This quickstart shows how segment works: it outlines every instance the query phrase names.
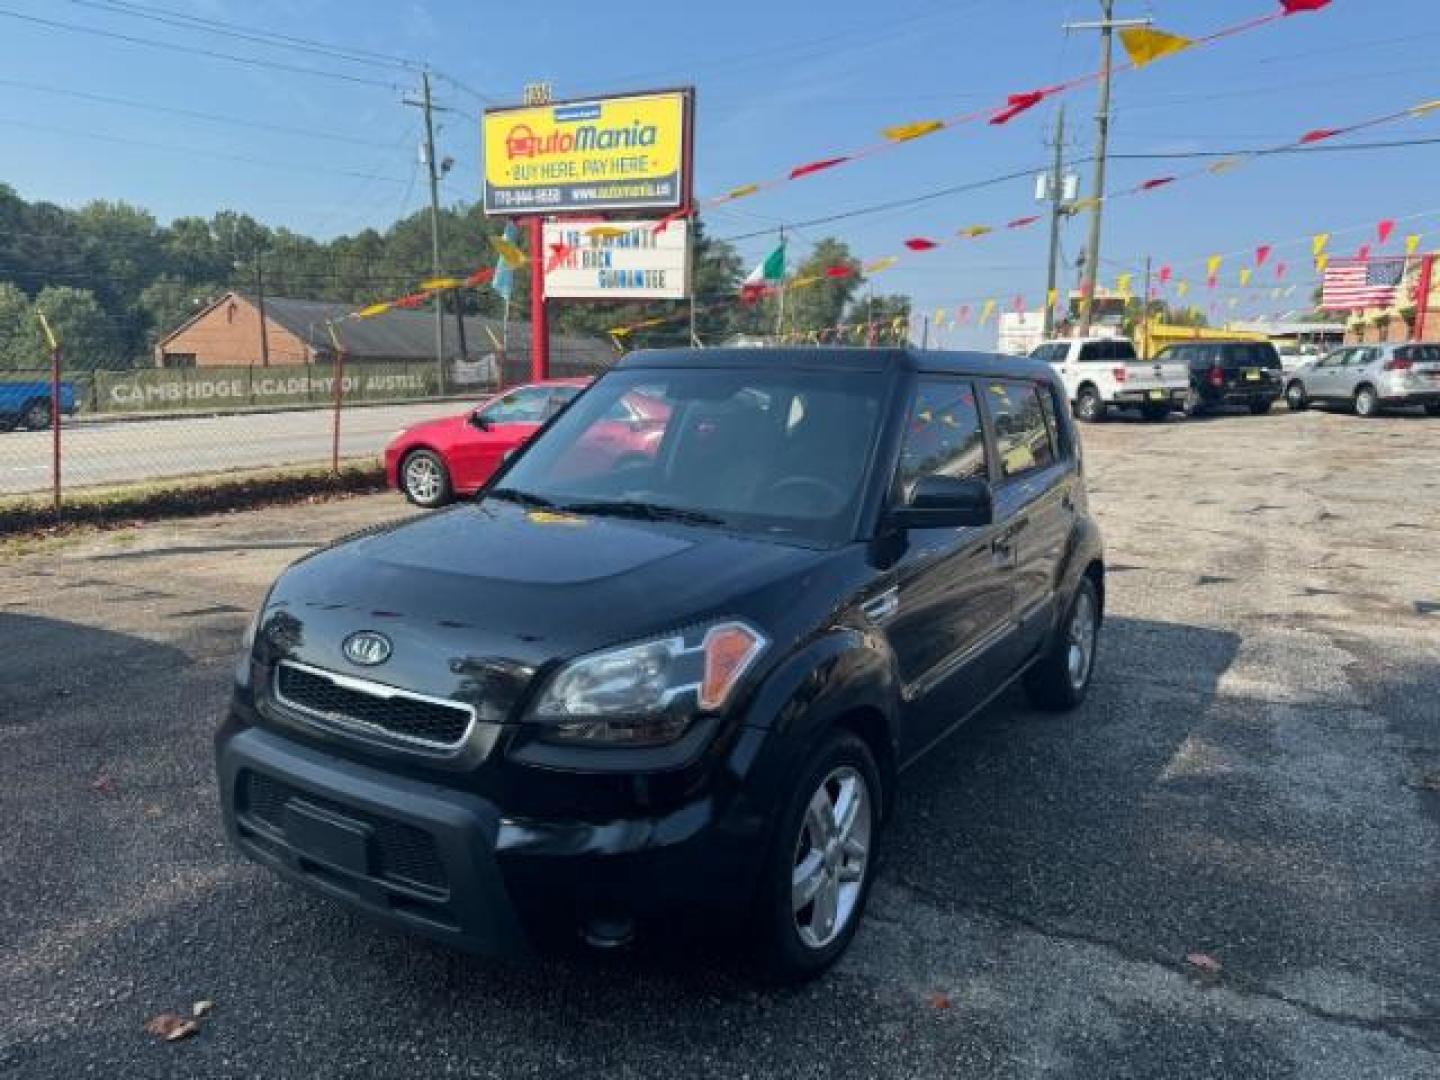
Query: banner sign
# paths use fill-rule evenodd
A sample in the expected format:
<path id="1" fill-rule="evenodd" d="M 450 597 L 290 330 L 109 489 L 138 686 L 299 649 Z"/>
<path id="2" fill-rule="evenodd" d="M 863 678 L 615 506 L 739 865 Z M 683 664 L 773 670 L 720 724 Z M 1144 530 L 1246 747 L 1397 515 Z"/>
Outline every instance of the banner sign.
<path id="1" fill-rule="evenodd" d="M 575 213 L 603 210 L 675 209 L 689 204 L 690 90 L 678 90 L 536 106 L 486 110 L 481 124 L 484 161 L 483 203 L 486 214 Z"/>
<path id="2" fill-rule="evenodd" d="M 590 222 L 544 222 L 543 233 L 546 258 L 545 293 L 549 297 L 596 299 L 684 299 L 688 294 L 690 228 L 687 221 L 676 221 L 663 231 L 655 231 L 656 221 L 630 220 L 605 224 Z"/>

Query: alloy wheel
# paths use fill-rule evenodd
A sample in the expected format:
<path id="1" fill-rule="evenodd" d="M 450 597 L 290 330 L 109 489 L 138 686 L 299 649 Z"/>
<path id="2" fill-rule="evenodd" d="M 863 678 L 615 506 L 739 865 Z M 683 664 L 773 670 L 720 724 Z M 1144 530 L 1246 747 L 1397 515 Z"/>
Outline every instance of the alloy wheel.
<path id="1" fill-rule="evenodd" d="M 405 488 L 418 503 L 430 503 L 439 498 L 443 489 L 443 478 L 439 463 L 428 455 L 418 454 L 411 457 L 405 464 Z"/>
<path id="2" fill-rule="evenodd" d="M 1096 636 L 1095 606 L 1090 591 L 1082 589 L 1077 596 L 1066 633 L 1067 646 L 1066 659 L 1067 674 L 1073 688 L 1078 691 L 1084 688 L 1089 678 L 1094 656 Z"/>
<path id="3" fill-rule="evenodd" d="M 871 794 L 863 774 L 849 765 L 833 769 L 815 791 L 805 811 L 795 846 L 791 880 L 791 904 L 794 926 L 802 943 L 813 951 L 825 948 L 845 930 L 855 916 L 865 882 L 874 823 Z"/>

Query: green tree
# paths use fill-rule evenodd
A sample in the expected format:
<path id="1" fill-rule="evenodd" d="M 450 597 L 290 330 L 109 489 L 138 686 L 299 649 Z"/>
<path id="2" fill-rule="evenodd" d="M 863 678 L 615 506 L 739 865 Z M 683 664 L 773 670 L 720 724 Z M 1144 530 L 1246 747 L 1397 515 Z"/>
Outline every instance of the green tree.
<path id="1" fill-rule="evenodd" d="M 874 328 L 874 335 L 878 343 L 892 344 L 897 340 L 892 330 L 898 319 L 902 326 L 908 326 L 912 308 L 910 296 L 902 294 L 884 294 L 873 296 L 856 296 L 852 301 L 844 319 L 846 324 L 871 324 Z"/>
<path id="2" fill-rule="evenodd" d="M 772 337 L 778 324 L 784 334 L 805 334 L 841 324 L 846 309 L 864 282 L 860 272 L 860 264 L 843 241 L 828 237 L 820 240 L 806 257 L 787 272 L 783 301 L 783 318 L 780 311 L 781 298 L 778 294 L 767 297 L 750 308 L 740 323 L 748 333 Z M 840 277 L 830 277 L 826 271 L 839 266 L 848 267 L 850 274 Z"/>
<path id="3" fill-rule="evenodd" d="M 0 282 L 0 370 L 38 370 L 46 366 L 44 349 L 30 300 L 17 286 L 7 282 Z"/>
<path id="4" fill-rule="evenodd" d="M 100 368 L 127 368 L 135 354 L 127 352 L 112 322 L 92 292 L 67 286 L 51 286 L 42 290 L 34 300 L 34 308 L 44 313 L 62 346 L 65 366 L 68 370 L 90 371 Z"/>
<path id="5" fill-rule="evenodd" d="M 146 348 L 153 346 L 159 339 L 172 331 L 206 304 L 226 292 L 225 287 L 214 283 L 190 284 L 177 276 L 165 275 L 155 280 L 142 291 L 139 298 L 139 308 L 143 312 L 148 329 Z"/>

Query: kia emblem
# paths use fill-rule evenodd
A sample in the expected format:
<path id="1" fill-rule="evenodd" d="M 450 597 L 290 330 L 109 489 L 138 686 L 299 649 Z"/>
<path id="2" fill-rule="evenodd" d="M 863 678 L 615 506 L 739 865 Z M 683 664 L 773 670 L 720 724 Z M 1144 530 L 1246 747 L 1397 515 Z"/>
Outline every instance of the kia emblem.
<path id="1" fill-rule="evenodd" d="M 392 643 L 385 635 L 372 631 L 361 631 L 350 635 L 342 642 L 342 651 L 345 657 L 354 664 L 362 666 L 374 666 L 384 663 L 392 654 Z"/>

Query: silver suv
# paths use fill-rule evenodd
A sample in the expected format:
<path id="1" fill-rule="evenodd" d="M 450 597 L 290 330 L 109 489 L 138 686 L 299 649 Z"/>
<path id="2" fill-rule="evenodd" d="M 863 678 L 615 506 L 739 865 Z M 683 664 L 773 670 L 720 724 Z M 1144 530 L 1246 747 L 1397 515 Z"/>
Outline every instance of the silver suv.
<path id="1" fill-rule="evenodd" d="M 1341 403 L 1349 405 L 1362 417 L 1373 417 L 1390 407 L 1422 406 L 1429 415 L 1440 416 L 1440 344 L 1401 343 L 1352 346 L 1337 349 L 1317 360 L 1304 364 L 1287 375 L 1285 398 L 1291 411 L 1301 411 L 1313 403 Z"/>

